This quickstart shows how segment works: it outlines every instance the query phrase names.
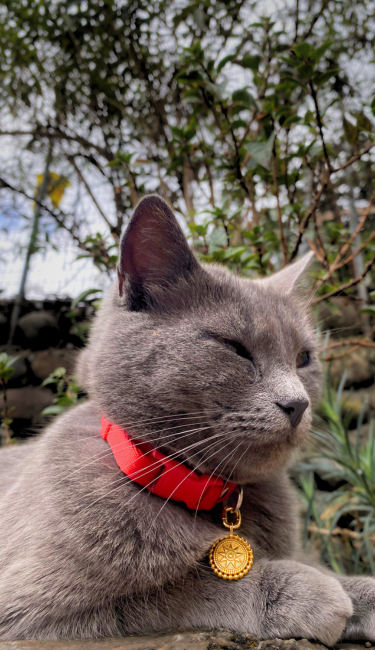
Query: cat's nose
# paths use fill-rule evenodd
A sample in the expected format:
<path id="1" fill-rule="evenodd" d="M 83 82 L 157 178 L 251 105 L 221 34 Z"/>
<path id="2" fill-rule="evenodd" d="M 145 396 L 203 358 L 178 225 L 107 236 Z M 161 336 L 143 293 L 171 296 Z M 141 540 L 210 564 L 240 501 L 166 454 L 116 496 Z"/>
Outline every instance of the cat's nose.
<path id="1" fill-rule="evenodd" d="M 308 406 L 309 402 L 305 400 L 299 399 L 287 399 L 287 398 L 276 403 L 284 412 L 288 417 L 291 423 L 292 427 L 296 427 L 300 422 L 304 413 Z"/>

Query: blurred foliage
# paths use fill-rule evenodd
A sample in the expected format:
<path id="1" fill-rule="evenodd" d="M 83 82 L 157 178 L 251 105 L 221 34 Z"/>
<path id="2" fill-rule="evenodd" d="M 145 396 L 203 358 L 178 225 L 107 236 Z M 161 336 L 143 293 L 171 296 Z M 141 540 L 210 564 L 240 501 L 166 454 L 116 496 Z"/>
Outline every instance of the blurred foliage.
<path id="1" fill-rule="evenodd" d="M 8 407 L 7 392 L 7 383 L 14 373 L 14 369 L 13 365 L 17 359 L 17 357 L 10 357 L 7 353 L 3 352 L 0 355 L 0 386 L 3 403 L 2 404 L 3 407 L 0 413 L 1 417 L 0 424 L 4 429 L 5 435 L 5 444 L 9 444 L 13 441 L 10 428 L 13 421 L 11 417 L 12 407 Z"/>
<path id="2" fill-rule="evenodd" d="M 69 407 L 74 406 L 83 401 L 82 392 L 74 377 L 68 375 L 66 369 L 62 367 L 59 367 L 49 375 L 49 377 L 43 381 L 42 386 L 54 386 L 56 389 L 56 396 L 54 400 L 54 404 L 45 408 L 42 412 L 42 415 L 59 415 L 68 409 Z"/>
<path id="3" fill-rule="evenodd" d="M 357 234 L 355 227 L 373 192 L 373 166 L 372 149 L 375 109 L 373 52 L 375 35 L 373 2 L 309 0 L 282 3 L 268 16 L 263 2 L 244 0 L 158 0 L 152 3 L 139 0 L 56 1 L 8 0 L 0 6 L 1 123 L 14 125 L 0 130 L 0 137 L 17 137 L 22 171 L 15 183 L 4 170 L 2 182 L 8 192 L 27 192 L 28 181 L 21 159 L 41 161 L 51 140 L 54 144 L 54 168 L 71 186 L 63 200 L 64 211 L 48 197 L 44 211 L 46 222 L 68 231 L 82 251 L 79 257 L 92 257 L 98 267 L 109 274 L 116 264 L 118 239 L 139 197 L 146 191 L 159 191 L 185 220 L 195 252 L 205 261 L 220 262 L 244 274 L 267 274 L 312 247 L 323 267 L 317 273 L 316 302 L 343 287 L 350 294 L 371 269 L 375 253 L 372 205 Z M 83 197 L 91 199 L 92 208 L 102 221 L 102 231 L 87 233 L 87 207 L 80 208 Z M 112 205 L 99 205 L 98 186 L 112 196 Z M 359 76 L 358 63 L 369 72 Z M 17 128 L 17 116 L 22 114 L 22 128 Z"/>
<path id="4" fill-rule="evenodd" d="M 325 393 L 320 406 L 320 423 L 313 433 L 320 450 L 307 461 L 299 465 L 301 492 L 301 497 L 305 506 L 304 535 L 305 543 L 308 539 L 319 549 L 322 559 L 335 571 L 341 574 L 375 574 L 375 443 L 373 422 L 370 426 L 368 436 L 364 441 L 361 430 L 365 406 L 359 416 L 356 430 L 349 431 L 350 414 L 344 418 L 342 411 L 342 394 L 345 376 L 336 392 L 326 385 Z M 328 491 L 316 492 L 314 478 L 315 472 L 330 486 Z"/>

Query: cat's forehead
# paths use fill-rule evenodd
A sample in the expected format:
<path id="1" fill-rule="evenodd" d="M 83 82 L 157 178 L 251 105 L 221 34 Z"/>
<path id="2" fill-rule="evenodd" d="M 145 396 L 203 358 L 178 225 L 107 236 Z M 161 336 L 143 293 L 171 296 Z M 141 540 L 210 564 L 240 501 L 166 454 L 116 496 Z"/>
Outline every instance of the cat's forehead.
<path id="1" fill-rule="evenodd" d="M 306 306 L 296 293 L 287 294 L 276 290 L 260 281 L 254 281 L 219 272 L 215 279 L 222 288 L 221 296 L 213 287 L 213 300 L 210 315 L 215 319 L 215 325 L 219 323 L 223 329 L 255 338 L 271 345 L 282 340 L 290 345 L 307 343 L 314 335 L 311 319 Z"/>

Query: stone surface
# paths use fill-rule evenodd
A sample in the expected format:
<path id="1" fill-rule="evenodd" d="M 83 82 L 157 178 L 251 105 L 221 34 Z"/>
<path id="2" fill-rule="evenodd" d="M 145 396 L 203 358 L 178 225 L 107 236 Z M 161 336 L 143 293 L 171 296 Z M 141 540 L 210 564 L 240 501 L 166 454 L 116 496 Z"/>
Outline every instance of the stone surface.
<path id="1" fill-rule="evenodd" d="M 12 388 L 7 391 L 7 397 L 8 407 L 13 408 L 11 415 L 12 419 L 32 420 L 39 417 L 43 409 L 52 404 L 54 397 L 53 393 L 49 390 L 44 388 L 27 386 L 29 387 L 17 388 Z M 1 395 L 0 400 L 0 412 L 4 407 L 3 399 Z"/>
<path id="2" fill-rule="evenodd" d="M 34 350 L 44 350 L 50 347 L 57 345 L 60 339 L 60 332 L 55 318 L 49 312 L 43 311 L 33 311 L 20 318 L 18 325 L 18 335 L 20 339 L 20 343 L 25 347 Z"/>
<path id="3" fill-rule="evenodd" d="M 250 635 L 234 633 L 228 630 L 173 630 L 175 631 L 142 636 L 131 636 L 123 638 L 49 641 L 31 640 L 0 642 L 0 650 L 247 650 L 322 650 L 326 647 L 321 644 L 311 642 L 305 639 L 297 640 L 293 639 L 287 640 L 275 639 L 261 641 Z M 364 650 L 364 644 L 345 643 L 336 646 L 336 650 Z"/>
<path id="4" fill-rule="evenodd" d="M 43 381 L 53 372 L 60 367 L 66 368 L 68 375 L 72 372 L 76 355 L 75 351 L 68 349 L 50 349 L 34 353 L 30 356 L 31 364 L 31 368 L 35 376 L 39 379 Z"/>
<path id="5" fill-rule="evenodd" d="M 363 347 L 354 352 L 339 359 L 332 361 L 330 368 L 330 377 L 334 385 L 338 385 L 345 373 L 346 377 L 345 382 L 345 388 L 357 388 L 369 386 L 374 382 L 375 376 L 375 349 L 367 348 Z"/>

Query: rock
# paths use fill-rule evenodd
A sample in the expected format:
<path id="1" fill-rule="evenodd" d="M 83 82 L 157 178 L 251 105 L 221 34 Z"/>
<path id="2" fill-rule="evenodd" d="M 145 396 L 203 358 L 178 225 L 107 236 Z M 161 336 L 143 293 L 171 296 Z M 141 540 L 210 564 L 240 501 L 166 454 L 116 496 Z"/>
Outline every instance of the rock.
<path id="1" fill-rule="evenodd" d="M 261 641 L 250 635 L 234 633 L 228 630 L 173 630 L 175 631 L 147 635 L 131 636 L 123 638 L 48 641 L 30 640 L 0 642 L 0 650 L 247 650 L 322 650 L 326 647 L 318 643 L 313 643 L 305 639 L 297 640 L 293 639 L 287 640 L 277 639 Z M 342 643 L 336 646 L 337 650 L 364 650 L 365 644 Z"/>
<path id="2" fill-rule="evenodd" d="M 60 332 L 55 319 L 51 314 L 45 311 L 32 311 L 19 319 L 17 331 L 17 338 L 24 347 L 33 350 L 44 350 L 57 345 L 60 340 Z"/>
<path id="3" fill-rule="evenodd" d="M 76 354 L 73 350 L 65 349 L 51 349 L 33 353 L 30 357 L 31 363 L 31 368 L 35 376 L 40 380 L 44 380 L 59 367 L 65 367 L 67 371 L 70 375 L 73 370 Z"/>
<path id="4" fill-rule="evenodd" d="M 364 324 L 362 316 L 359 312 L 356 304 L 345 296 L 338 296 L 331 299 L 330 304 L 323 302 L 320 311 L 320 316 L 319 321 L 323 331 L 332 330 L 332 336 L 355 336 L 363 334 L 363 330 Z"/>
<path id="5" fill-rule="evenodd" d="M 334 385 L 338 385 L 343 377 L 346 373 L 345 388 L 357 388 L 369 386 L 374 383 L 375 377 L 375 348 L 365 348 L 363 347 L 352 353 L 331 362 L 330 369 L 330 377 Z"/>
<path id="6" fill-rule="evenodd" d="M 39 417 L 43 409 L 52 404 L 54 397 L 53 393 L 49 390 L 45 388 L 28 386 L 23 388 L 11 388 L 7 390 L 7 402 L 9 408 L 14 407 L 9 416 L 13 419 L 32 420 Z M 4 403 L 2 395 L 0 398 L 0 412 L 4 407 Z"/>

